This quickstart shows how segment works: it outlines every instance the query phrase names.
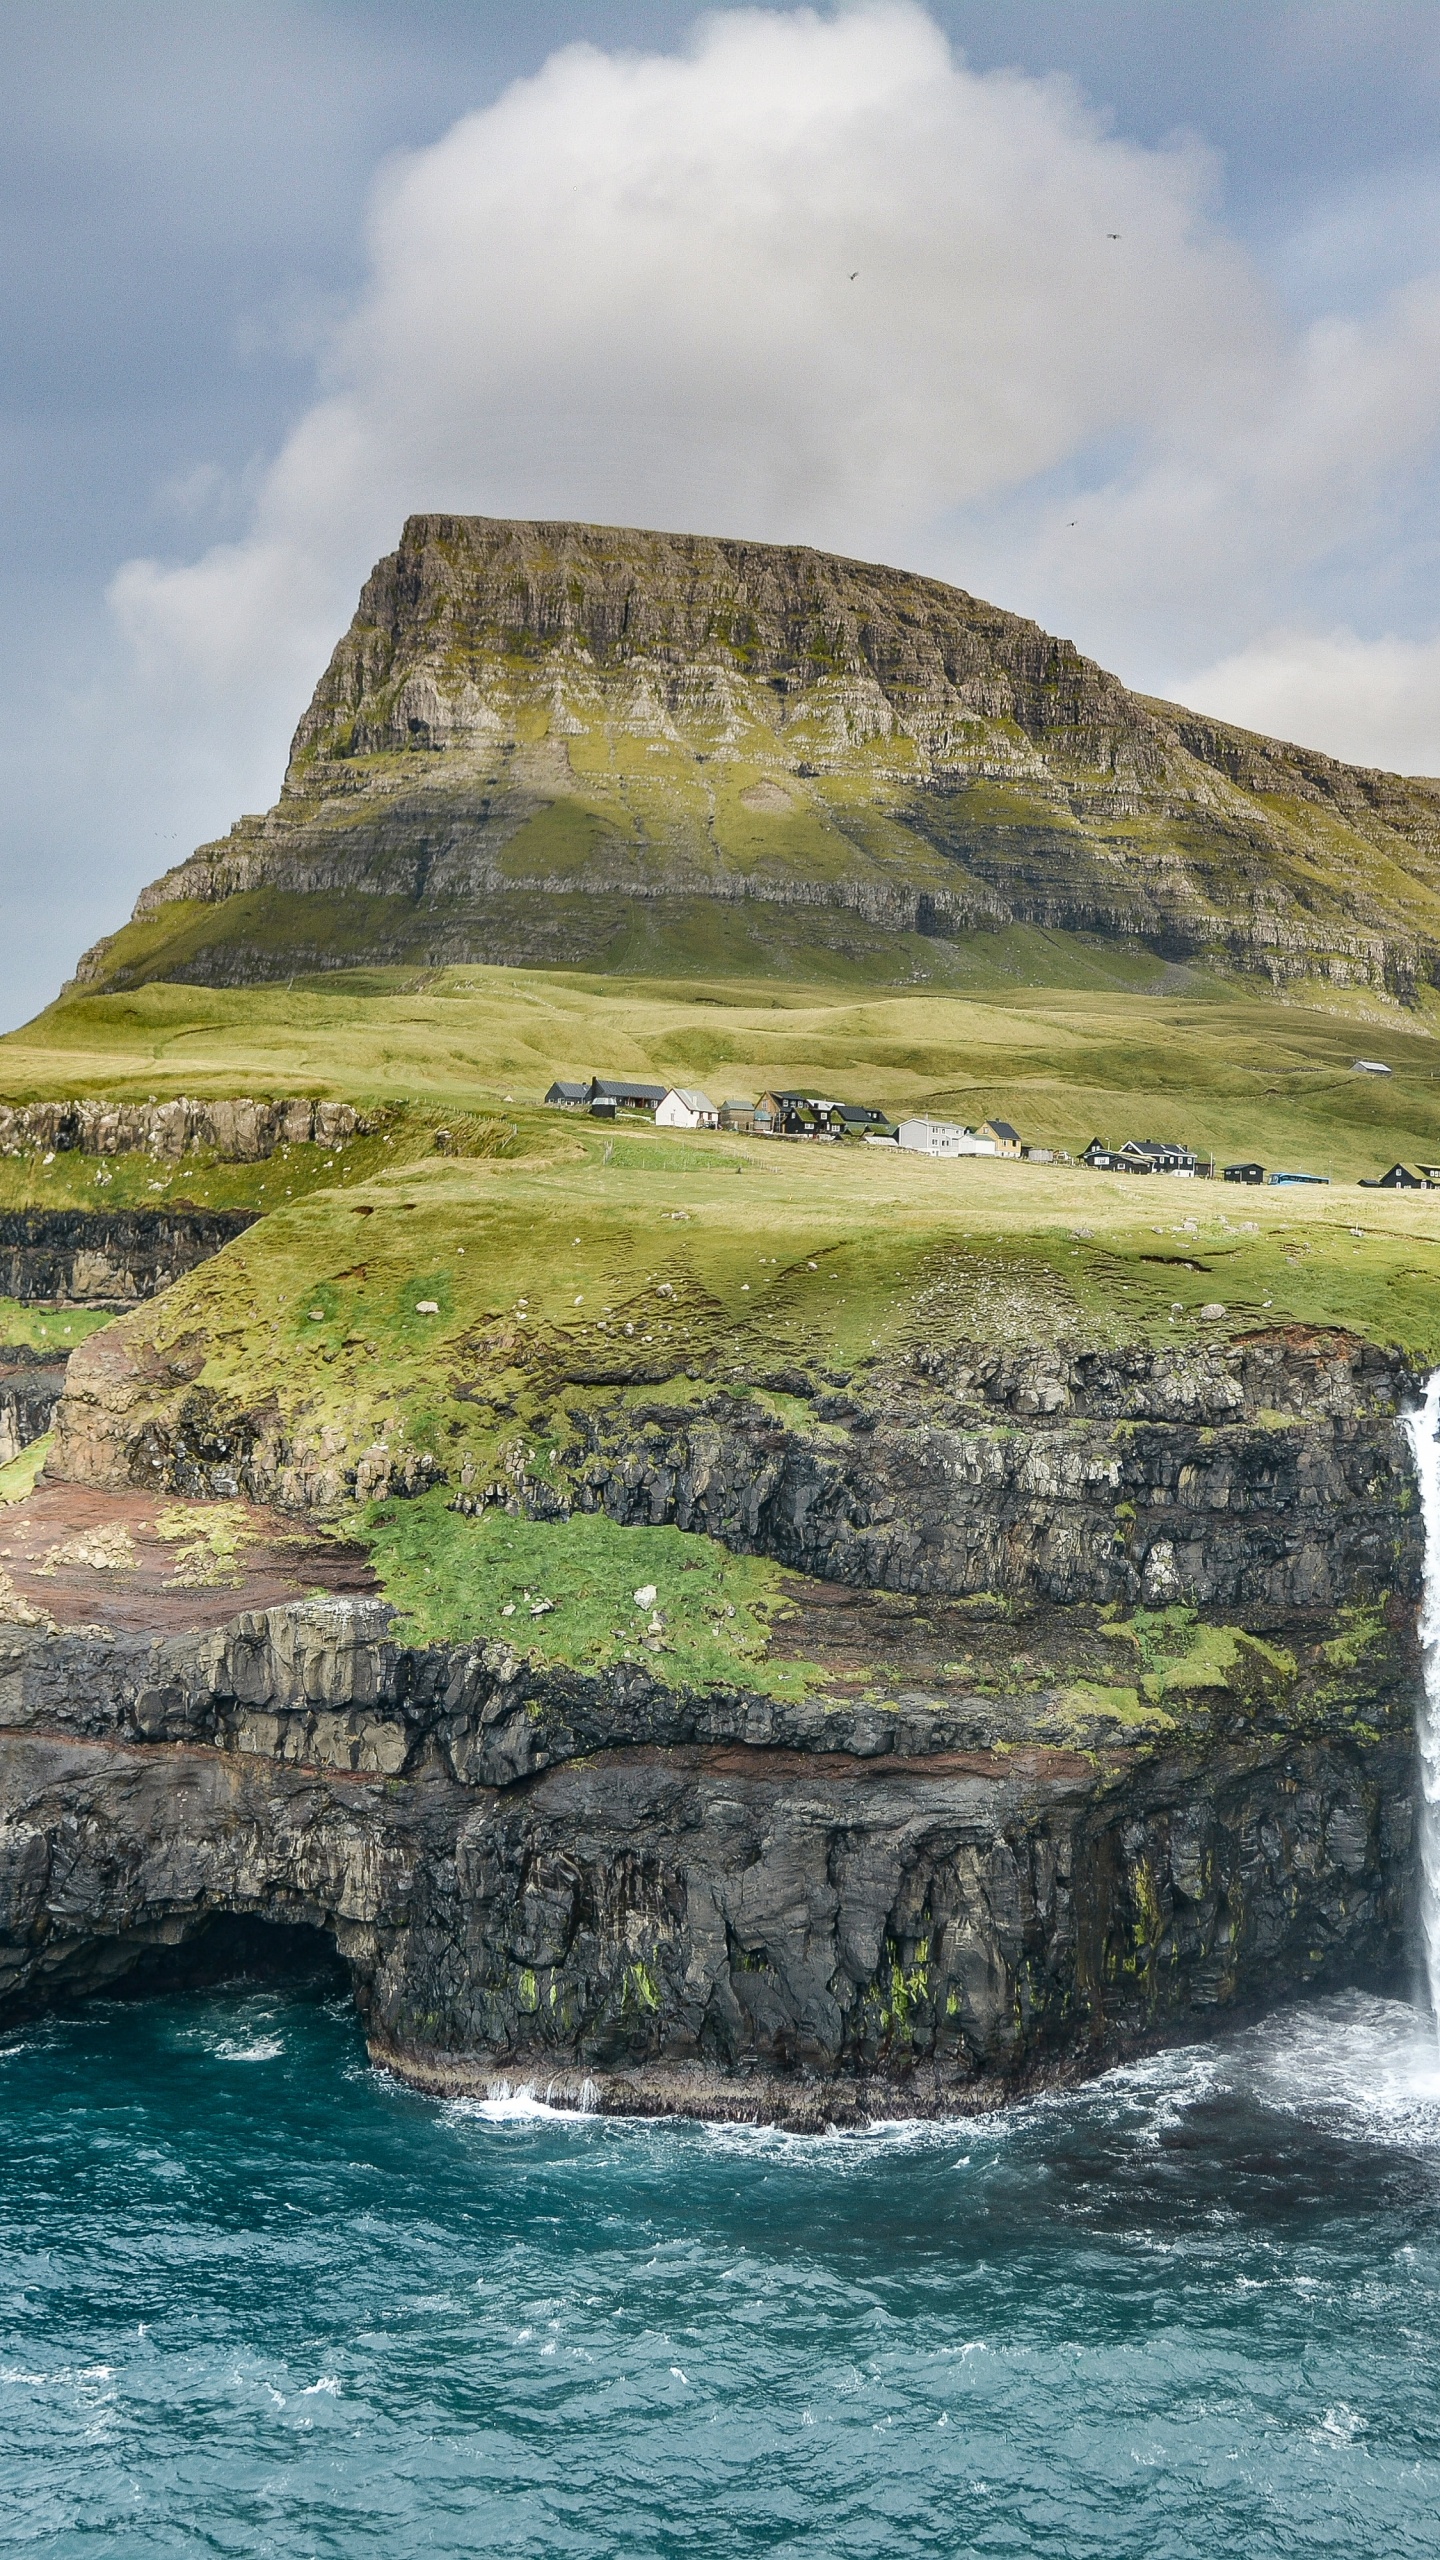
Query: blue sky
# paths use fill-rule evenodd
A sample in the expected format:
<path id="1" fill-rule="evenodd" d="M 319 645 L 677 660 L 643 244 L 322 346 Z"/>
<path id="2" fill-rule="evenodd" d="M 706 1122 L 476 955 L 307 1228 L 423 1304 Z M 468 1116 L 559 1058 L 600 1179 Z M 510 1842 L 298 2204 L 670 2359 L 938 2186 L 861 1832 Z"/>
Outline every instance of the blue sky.
<path id="1" fill-rule="evenodd" d="M 7 915 L 3 1019 L 22 1019 L 159 869 L 275 792 L 291 730 L 364 572 L 413 504 L 554 513 L 804 539 L 933 570 L 1063 630 L 1131 681 L 1376 763 L 1440 770 L 1440 615 L 1435 606 L 1440 350 L 1440 10 L 1433 5 L 1132 0 L 696 11 L 661 0 L 513 7 L 455 0 L 301 0 L 295 5 L 10 0 L 0 19 L 0 348 L 0 778 Z"/>

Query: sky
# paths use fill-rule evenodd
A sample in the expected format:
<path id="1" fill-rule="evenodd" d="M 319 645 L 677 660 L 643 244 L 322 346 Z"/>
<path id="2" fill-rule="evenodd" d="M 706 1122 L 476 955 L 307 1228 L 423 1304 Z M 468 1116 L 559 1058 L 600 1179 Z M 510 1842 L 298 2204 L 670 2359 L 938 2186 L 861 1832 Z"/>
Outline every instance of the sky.
<path id="1" fill-rule="evenodd" d="M 1063 633 L 1135 686 L 1371 764 L 1440 774 L 1440 6 L 1425 0 L 871 0 L 696 9 L 657 0 L 0 0 L 0 1026 L 27 1018 L 152 877 L 277 794 L 290 735 L 368 571 L 415 508 L 558 516 L 811 543 L 940 575 Z"/>

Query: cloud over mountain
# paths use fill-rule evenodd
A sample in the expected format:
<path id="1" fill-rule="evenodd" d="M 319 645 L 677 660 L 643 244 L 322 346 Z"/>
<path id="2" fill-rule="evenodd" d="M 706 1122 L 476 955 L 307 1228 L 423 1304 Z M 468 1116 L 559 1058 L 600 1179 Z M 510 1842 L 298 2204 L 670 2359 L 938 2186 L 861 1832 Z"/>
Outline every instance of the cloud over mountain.
<path id="1" fill-rule="evenodd" d="M 1435 765 L 1435 653 L 1413 640 L 1332 639 L 1307 587 L 1396 512 L 1395 487 L 1430 467 L 1440 418 L 1440 288 L 1422 278 L 1373 311 L 1294 322 L 1213 212 L 1213 169 L 1198 144 L 1144 149 L 1118 136 L 1065 80 L 973 72 L 910 0 L 842 12 L 731 10 L 703 20 L 679 52 L 629 56 L 577 44 L 381 176 L 373 206 L 369 282 L 325 344 L 317 396 L 263 475 L 244 536 L 188 562 L 130 561 L 111 588 L 143 719 L 230 765 L 253 803 L 366 567 L 412 509 L 447 508 L 796 538 L 931 569 L 1067 630 L 1133 681 L 1184 689 L 1199 705 L 1365 759 Z"/>

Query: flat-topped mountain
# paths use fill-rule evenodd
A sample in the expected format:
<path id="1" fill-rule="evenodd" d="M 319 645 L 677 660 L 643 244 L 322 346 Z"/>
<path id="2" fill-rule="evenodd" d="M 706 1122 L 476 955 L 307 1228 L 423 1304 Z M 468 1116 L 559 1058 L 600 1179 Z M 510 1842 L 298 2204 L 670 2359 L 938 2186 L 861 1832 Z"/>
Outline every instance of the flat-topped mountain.
<path id="1" fill-rule="evenodd" d="M 1065 641 L 940 581 L 796 547 L 566 524 L 430 515 L 409 519 L 398 550 L 378 563 L 297 731 L 280 800 L 145 889 L 129 926 L 84 957 L 77 983 L 114 989 L 157 978 L 226 985 L 355 964 L 484 962 L 606 970 L 811 975 L 853 968 L 888 983 L 952 977 L 976 934 L 1035 924 L 1177 959 L 1408 991 L 1440 974 L 1440 784 L 1354 767 L 1136 695 Z"/>

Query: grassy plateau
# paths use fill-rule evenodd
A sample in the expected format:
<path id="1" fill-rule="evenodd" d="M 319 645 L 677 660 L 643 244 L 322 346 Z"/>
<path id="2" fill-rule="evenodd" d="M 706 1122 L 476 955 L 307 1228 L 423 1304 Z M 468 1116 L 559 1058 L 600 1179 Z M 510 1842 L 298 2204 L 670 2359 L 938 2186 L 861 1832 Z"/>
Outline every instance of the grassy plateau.
<path id="1" fill-rule="evenodd" d="M 11 1098 L 311 1092 L 387 1108 L 372 1135 L 339 1152 L 297 1147 L 256 1166 L 32 1156 L 0 1162 L 0 1205 L 252 1205 L 266 1213 L 247 1233 L 120 1327 L 163 1350 L 202 1346 L 198 1383 L 227 1410 L 270 1411 L 313 1468 L 372 1449 L 431 1454 L 446 1481 L 417 1499 L 330 1505 L 336 1525 L 363 1535 L 412 1630 L 427 1637 L 491 1634 L 582 1666 L 664 1650 L 667 1678 L 733 1678 L 795 1694 L 811 1671 L 770 1648 L 787 1603 L 784 1574 L 670 1529 L 621 1529 L 593 1514 L 556 1524 L 448 1509 L 455 1488 L 503 1479 L 566 1490 L 589 1413 L 671 1413 L 727 1393 L 791 1414 L 787 1373 L 838 1378 L 946 1338 L 1008 1345 L 1194 1341 L 1284 1325 L 1342 1328 L 1403 1349 L 1418 1368 L 1440 1359 L 1440 1196 L 1356 1188 L 1397 1158 L 1440 1159 L 1440 1051 L 1429 1018 L 1379 1001 L 1281 1000 L 1155 969 L 1147 982 L 896 995 L 726 982 L 682 986 L 519 970 L 352 973 L 231 993 L 171 985 L 64 1000 L 0 1044 L 0 1089 Z M 971 1120 L 1002 1113 L 1031 1141 L 1077 1151 L 1091 1137 L 1160 1136 L 1328 1176 L 1328 1187 L 1255 1189 L 977 1159 L 941 1162 L 860 1145 L 832 1149 L 596 1123 L 539 1107 L 551 1077 L 609 1070 L 703 1084 L 716 1100 L 781 1083 Z M 7 1339 L 43 1344 L 78 1312 L 9 1310 Z M 1387 1063 L 1388 1077 L 1356 1074 L 1357 1055 Z"/>

